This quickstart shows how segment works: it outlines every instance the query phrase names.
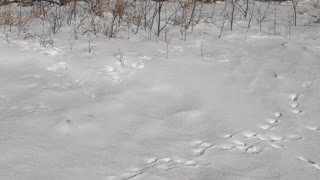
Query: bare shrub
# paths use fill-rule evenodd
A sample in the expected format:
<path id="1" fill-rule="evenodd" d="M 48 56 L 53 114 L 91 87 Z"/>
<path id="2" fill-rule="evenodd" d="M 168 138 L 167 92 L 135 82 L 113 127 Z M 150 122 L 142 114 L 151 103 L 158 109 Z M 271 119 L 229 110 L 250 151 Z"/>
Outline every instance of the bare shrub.
<path id="1" fill-rule="evenodd" d="M 106 35 L 111 38 L 116 36 L 119 31 L 120 26 L 123 25 L 123 22 L 127 22 L 128 23 L 125 18 L 128 17 L 128 11 L 127 11 L 129 7 L 128 1 L 122 0 L 116 0 L 115 4 L 111 8 L 111 15 L 112 15 L 110 24 L 109 25 L 106 29 L 107 29 Z"/>
<path id="2" fill-rule="evenodd" d="M 260 2 L 259 6 L 256 6 L 257 16 L 255 16 L 256 20 L 259 25 L 259 30 L 262 31 L 262 24 L 268 17 L 271 13 L 269 12 L 270 2 L 268 2 L 267 7 L 264 8 L 263 6 L 265 5 L 261 3 Z"/>
<path id="3" fill-rule="evenodd" d="M 0 13 L 0 25 L 4 27 L 5 30 L 8 26 L 10 33 L 12 29 L 12 25 L 13 26 L 16 24 L 17 20 L 16 14 L 11 8 L 11 6 L 4 6 L 4 8 Z"/>
<path id="4" fill-rule="evenodd" d="M 65 7 L 55 6 L 51 7 L 46 7 L 47 9 L 43 19 L 47 22 L 48 22 L 49 27 L 53 34 L 56 34 L 62 27 L 63 26 L 66 19 L 66 14 Z"/>
<path id="5" fill-rule="evenodd" d="M 182 7 L 182 21 L 181 25 L 182 31 L 180 32 L 182 32 L 184 36 L 184 40 L 186 41 L 187 35 L 187 31 L 189 28 L 192 22 L 194 21 L 196 12 L 197 2 L 196 0 L 189 0 L 185 1 L 180 1 L 179 3 Z"/>

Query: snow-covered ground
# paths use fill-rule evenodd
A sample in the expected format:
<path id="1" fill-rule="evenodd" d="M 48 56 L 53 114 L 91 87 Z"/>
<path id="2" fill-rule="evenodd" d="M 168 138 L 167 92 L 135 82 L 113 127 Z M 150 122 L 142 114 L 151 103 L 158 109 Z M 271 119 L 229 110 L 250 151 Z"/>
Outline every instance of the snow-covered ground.
<path id="1" fill-rule="evenodd" d="M 248 22 L 240 19 L 233 32 L 226 28 L 219 39 L 220 28 L 213 24 L 198 24 L 185 41 L 173 37 L 169 45 L 157 39 L 146 40 L 147 34 L 131 35 L 129 39 L 125 38 L 108 39 L 100 37 L 93 37 L 89 46 L 88 37 L 81 37 L 77 40 L 73 40 L 67 28 L 54 35 L 55 47 L 41 47 L 37 38 L 24 39 L 13 32 L 1 31 L 0 40 L 0 180 L 106 180 L 111 179 L 164 180 L 259 179 L 320 179 L 320 37 L 319 27 L 300 25 L 296 27 L 291 27 L 290 32 L 284 30 L 275 36 L 272 32 L 273 22 L 266 23 L 261 32 L 257 23 L 253 22 L 250 31 L 240 25 Z M 290 3 L 282 3 L 283 7 L 291 8 Z M 299 20 L 304 20 L 302 14 Z"/>

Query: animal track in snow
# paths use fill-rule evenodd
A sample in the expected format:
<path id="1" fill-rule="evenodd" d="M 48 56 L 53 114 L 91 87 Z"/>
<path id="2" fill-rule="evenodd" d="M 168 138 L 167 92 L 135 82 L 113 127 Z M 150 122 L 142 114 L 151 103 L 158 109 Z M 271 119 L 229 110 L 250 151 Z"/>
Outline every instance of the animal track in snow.
<path id="1" fill-rule="evenodd" d="M 150 158 L 145 159 L 145 163 L 147 164 L 151 164 L 155 163 L 158 159 L 154 157 Z"/>
<path id="2" fill-rule="evenodd" d="M 299 104 L 295 102 L 298 101 L 301 95 L 300 95 L 297 93 L 292 93 L 294 94 L 290 94 L 289 97 L 292 102 L 289 103 L 289 104 L 293 109 L 291 111 L 292 113 L 297 114 L 303 114 L 303 111 L 300 109 L 295 109 L 300 106 L 299 105 Z"/>
<path id="3" fill-rule="evenodd" d="M 263 125 L 260 125 L 259 128 L 263 130 L 268 130 L 272 128 L 274 126 L 267 124 Z"/>
<path id="4" fill-rule="evenodd" d="M 274 124 L 278 122 L 278 119 L 267 119 L 267 122 L 271 124 Z"/>
<path id="5" fill-rule="evenodd" d="M 210 143 L 202 140 L 196 140 L 189 143 L 192 147 L 191 149 L 191 153 L 186 155 L 187 158 L 179 157 L 161 157 L 163 158 L 153 157 L 145 158 L 143 162 L 143 166 L 142 167 L 134 168 L 127 169 L 124 173 L 119 175 L 120 176 L 114 175 L 106 177 L 109 179 L 115 179 L 128 180 L 134 178 L 135 178 L 146 172 L 153 171 L 169 171 L 173 169 L 190 167 L 194 167 L 200 165 L 207 165 L 212 163 L 210 162 L 201 162 L 204 160 L 198 157 L 201 156 L 210 148 L 214 146 Z M 73 126 L 71 122 L 65 122 L 60 125 L 59 129 L 63 131 L 64 133 L 68 133 L 73 131 Z"/>
<path id="6" fill-rule="evenodd" d="M 257 137 L 259 140 L 264 141 L 270 141 L 270 137 L 268 135 L 262 134 L 258 134 Z"/>
<path id="7" fill-rule="evenodd" d="M 207 149 L 213 146 L 213 145 L 207 142 L 202 142 L 204 143 L 201 143 L 199 147 L 202 148 Z"/>
<path id="8" fill-rule="evenodd" d="M 298 140 L 302 139 L 302 136 L 293 134 L 288 134 L 290 135 L 286 135 L 285 138 L 287 140 Z"/>
<path id="9" fill-rule="evenodd" d="M 316 131 L 320 130 L 320 127 L 316 126 L 306 126 L 305 128 L 312 131 Z"/>
<path id="10" fill-rule="evenodd" d="M 283 136 L 272 134 L 258 134 L 257 137 L 259 139 L 262 141 L 268 141 L 272 142 L 279 141 L 283 141 L 285 138 Z"/>
<path id="11" fill-rule="evenodd" d="M 271 141 L 280 141 L 284 140 L 284 137 L 282 136 L 277 135 L 273 134 L 270 134 L 268 135 Z"/>
<path id="12" fill-rule="evenodd" d="M 196 141 L 192 141 L 190 144 L 193 146 L 198 146 L 204 142 L 205 141 L 199 140 L 194 140 Z"/>
<path id="13" fill-rule="evenodd" d="M 277 124 L 283 115 L 280 111 L 273 113 L 273 117 L 266 119 L 267 124 L 262 124 L 258 126 L 258 129 L 254 130 L 244 130 L 231 134 L 226 134 L 221 137 L 228 139 L 230 143 L 215 146 L 218 149 L 223 150 L 238 151 L 244 153 L 249 153 L 254 154 L 259 153 L 263 151 L 263 145 L 259 145 L 260 143 L 264 144 L 264 143 L 274 148 L 285 150 L 288 149 L 280 143 L 284 143 L 287 141 L 294 141 L 302 139 L 302 136 L 293 134 L 284 135 L 271 133 L 269 130 L 273 129 Z M 294 107 L 298 107 L 297 103 L 293 102 L 289 104 Z M 291 99 L 297 100 L 298 95 L 294 95 Z M 257 139 L 258 141 L 251 143 L 252 139 Z M 240 137 L 238 136 L 239 132 L 242 132 Z M 262 129 L 264 133 L 259 133 Z"/>
<path id="14" fill-rule="evenodd" d="M 140 171 L 131 171 L 133 172 L 126 173 L 122 175 L 121 176 L 122 179 L 125 180 L 130 179 L 142 174 L 144 172 Z"/>
<path id="15" fill-rule="evenodd" d="M 227 150 L 238 152 L 252 154 L 256 154 L 262 152 L 262 147 L 261 149 L 258 145 L 260 142 L 249 143 L 244 140 L 246 140 L 254 138 L 256 138 L 258 134 L 255 132 L 247 130 L 243 131 L 242 130 L 241 136 L 237 136 L 236 138 L 229 138 L 230 143 L 218 145 L 217 148 L 217 149 L 222 150 L 229 151 Z M 243 139 L 244 138 L 246 139 Z"/>
<path id="16" fill-rule="evenodd" d="M 192 155 L 195 156 L 200 156 L 204 154 L 205 153 L 205 149 L 201 148 L 197 148 L 192 150 Z"/>
<path id="17" fill-rule="evenodd" d="M 193 141 L 191 144 L 195 147 L 192 150 L 191 154 L 194 156 L 200 156 L 204 154 L 206 150 L 212 147 L 213 145 L 210 143 L 203 141 L 199 140 L 195 140 L 197 141 Z"/>
<path id="18" fill-rule="evenodd" d="M 301 110 L 296 109 L 292 109 L 291 112 L 295 114 L 303 114 L 303 111 Z"/>
<path id="19" fill-rule="evenodd" d="M 233 144 L 220 144 L 222 145 L 218 145 L 217 147 L 222 150 L 230 150 L 235 148 L 236 146 Z"/>
<path id="20" fill-rule="evenodd" d="M 237 151 L 243 153 L 253 154 L 257 154 L 261 152 L 262 152 L 262 148 L 261 148 L 257 145 L 261 142 L 257 142 L 249 144 L 243 141 L 237 140 L 232 141 L 233 145 L 229 146 L 224 146 L 228 148 L 229 149 L 223 149 L 226 150 L 232 150 Z"/>
<path id="21" fill-rule="evenodd" d="M 237 131 L 233 133 L 227 134 L 222 135 L 222 137 L 226 139 L 230 139 L 236 135 L 244 131 L 245 130 L 247 129 L 242 129 L 244 130 Z"/>
<path id="22" fill-rule="evenodd" d="M 292 108 L 296 108 L 299 107 L 299 104 L 295 103 L 289 103 L 289 104 Z"/>
<path id="23" fill-rule="evenodd" d="M 309 82 L 304 84 L 301 86 L 305 88 L 310 88 L 312 86 L 312 82 Z"/>
<path id="24" fill-rule="evenodd" d="M 295 93 L 291 94 L 290 93 L 289 98 L 293 101 L 297 101 L 299 98 L 299 94 Z"/>
<path id="25" fill-rule="evenodd" d="M 274 143 L 270 143 L 269 145 L 274 148 L 285 150 L 286 150 L 288 149 L 284 146 L 279 144 Z"/>
<path id="26" fill-rule="evenodd" d="M 256 146 L 250 146 L 250 147 L 246 149 L 246 153 L 247 152 L 251 154 L 256 154 L 261 152 L 262 150 L 262 149 Z"/>
<path id="27" fill-rule="evenodd" d="M 315 168 L 320 170 L 320 164 L 315 162 L 315 161 L 305 158 L 301 156 L 297 156 L 298 159 L 303 161 Z"/>
<path id="28" fill-rule="evenodd" d="M 168 157 L 160 159 L 159 158 L 159 162 L 166 163 L 170 163 L 172 160 L 172 158 Z"/>
<path id="29" fill-rule="evenodd" d="M 226 134 L 221 137 L 228 139 L 229 139 L 233 137 L 233 134 Z"/>
<path id="30" fill-rule="evenodd" d="M 275 112 L 274 115 L 275 118 L 279 118 L 282 117 L 283 114 L 280 112 Z"/>
<path id="31" fill-rule="evenodd" d="M 313 164 L 312 166 L 315 168 L 320 170 L 320 164 Z"/>
<path id="32" fill-rule="evenodd" d="M 250 131 L 246 131 L 242 133 L 244 137 L 249 138 L 255 137 L 257 134 L 257 133 Z"/>
<path id="33" fill-rule="evenodd" d="M 184 164 L 186 160 L 182 158 L 178 158 L 180 157 L 177 158 L 173 158 L 173 161 L 177 164 Z"/>
<path id="34" fill-rule="evenodd" d="M 189 160 L 185 162 L 185 165 L 188 166 L 196 166 L 197 164 L 197 162 L 193 160 Z"/>
<path id="35" fill-rule="evenodd" d="M 231 140 L 231 142 L 238 146 L 245 146 L 246 144 L 246 143 L 240 140 Z"/>

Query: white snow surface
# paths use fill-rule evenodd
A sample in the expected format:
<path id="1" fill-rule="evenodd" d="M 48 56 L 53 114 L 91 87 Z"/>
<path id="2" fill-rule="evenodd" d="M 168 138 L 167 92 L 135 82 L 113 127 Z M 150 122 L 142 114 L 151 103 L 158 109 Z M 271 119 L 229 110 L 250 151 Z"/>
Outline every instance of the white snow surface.
<path id="1" fill-rule="evenodd" d="M 301 26 L 293 28 L 290 38 L 254 29 L 249 31 L 245 40 L 245 31 L 238 30 L 232 31 L 226 30 L 220 39 L 216 37 L 220 30 L 213 25 L 211 30 L 208 26 L 203 48 L 204 56 L 200 56 L 200 46 L 203 36 L 201 27 L 190 35 L 187 41 L 176 39 L 169 44 L 169 57 L 166 59 L 166 43 L 157 40 L 147 41 L 133 35 L 130 39 L 109 39 L 98 37 L 93 40 L 93 52 L 88 52 L 88 41 L 84 38 L 75 41 L 72 50 L 69 46 L 68 32 L 61 32 L 55 39 L 55 47 L 40 47 L 34 38 L 23 40 L 12 32 L 9 44 L 5 32 L 0 32 L 0 180 L 105 180 L 109 179 L 166 180 L 176 179 L 181 180 L 191 179 L 198 180 L 221 179 L 231 180 L 272 179 L 320 179 L 320 80 L 320 39 L 313 40 L 320 32 L 313 27 Z M 119 57 L 115 55 L 120 50 L 124 52 L 124 67 L 119 62 Z"/>

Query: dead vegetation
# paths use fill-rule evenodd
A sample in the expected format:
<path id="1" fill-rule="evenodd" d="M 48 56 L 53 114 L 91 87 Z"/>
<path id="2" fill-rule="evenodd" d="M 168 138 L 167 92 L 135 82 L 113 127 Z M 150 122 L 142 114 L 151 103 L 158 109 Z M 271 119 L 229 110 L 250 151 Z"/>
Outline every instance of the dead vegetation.
<path id="1" fill-rule="evenodd" d="M 103 35 L 109 38 L 119 37 L 120 32 L 122 37 L 125 33 L 129 39 L 131 33 L 137 34 L 143 30 L 148 36 L 148 41 L 154 37 L 161 39 L 166 39 L 173 27 L 180 29 L 180 36 L 181 40 L 187 40 L 188 34 L 192 33 L 195 27 L 202 22 L 216 26 L 220 32 L 219 36 L 220 38 L 225 30 L 234 30 L 235 26 L 250 29 L 252 23 L 252 19 L 256 21 L 260 31 L 263 30 L 264 23 L 273 21 L 274 27 L 274 34 L 277 34 L 279 22 L 277 4 L 272 1 L 263 3 L 249 0 L 242 1 L 238 0 L 226 0 L 220 3 L 220 11 L 216 13 L 216 8 L 215 0 L 111 0 L 107 1 L 97 0 L 0 0 L 0 27 L 10 31 L 15 27 L 21 32 L 28 32 L 30 24 L 34 21 L 41 21 L 44 30 L 54 35 L 64 27 L 72 29 L 75 38 L 89 33 L 95 35 Z M 289 25 L 298 26 L 299 8 L 298 4 L 300 0 L 290 0 L 292 7 L 291 13 L 286 20 Z M 248 25 L 243 26 L 239 26 L 237 21 L 244 19 L 249 21 Z M 317 20 L 310 20 L 310 22 L 318 22 L 320 14 L 316 14 L 311 16 Z M 314 0 L 314 12 L 317 12 L 319 1 Z M 206 13 L 203 12 L 206 7 Z"/>

